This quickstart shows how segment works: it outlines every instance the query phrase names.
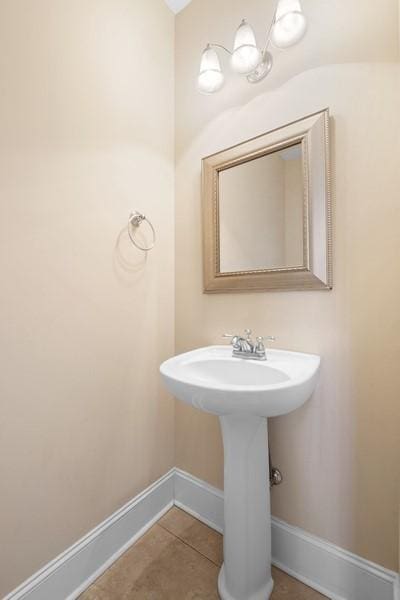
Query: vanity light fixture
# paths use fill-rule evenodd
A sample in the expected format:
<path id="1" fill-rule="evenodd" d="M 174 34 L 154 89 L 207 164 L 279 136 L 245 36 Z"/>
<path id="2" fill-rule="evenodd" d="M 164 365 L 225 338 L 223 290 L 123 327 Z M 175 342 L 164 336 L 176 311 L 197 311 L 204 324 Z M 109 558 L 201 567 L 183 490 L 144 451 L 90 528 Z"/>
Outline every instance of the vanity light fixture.
<path id="1" fill-rule="evenodd" d="M 273 58 L 268 49 L 270 44 L 279 49 L 285 49 L 299 42 L 305 34 L 307 25 L 306 19 L 302 10 L 300 0 L 279 0 L 268 33 L 266 42 L 262 50 L 257 45 L 255 35 L 251 27 L 244 18 L 235 33 L 233 52 L 222 45 L 214 43 L 208 43 L 202 54 L 198 79 L 198 88 L 201 93 L 211 94 L 220 90 L 224 82 L 224 76 L 216 48 L 222 49 L 231 56 L 231 68 L 239 74 L 245 75 L 249 83 L 256 83 L 264 79 L 271 70 L 273 63 Z"/>

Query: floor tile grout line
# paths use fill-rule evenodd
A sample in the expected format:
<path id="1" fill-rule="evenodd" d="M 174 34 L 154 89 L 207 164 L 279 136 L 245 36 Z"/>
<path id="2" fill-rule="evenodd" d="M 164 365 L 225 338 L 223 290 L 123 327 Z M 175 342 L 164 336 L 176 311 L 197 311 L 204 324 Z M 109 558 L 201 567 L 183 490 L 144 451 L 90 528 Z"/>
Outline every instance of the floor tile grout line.
<path id="1" fill-rule="evenodd" d="M 196 548 L 177 535 L 166 527 L 159 522 L 161 521 L 156 521 L 152 527 L 148 531 L 145 535 L 155 527 L 158 526 L 168 533 L 181 542 L 187 547 L 193 550 L 198 554 L 204 558 L 213 565 L 219 567 L 220 569 L 221 565 L 215 562 Z M 102 578 L 105 574 L 110 572 L 123 556 L 128 553 L 131 548 L 132 548 L 135 544 L 129 548 L 101 575 L 85 590 L 80 595 L 77 600 L 88 590 L 96 587 L 107 594 L 108 590 L 99 583 Z"/>
<path id="2" fill-rule="evenodd" d="M 194 546 L 189 543 L 178 535 L 173 532 L 159 522 L 156 523 L 166 531 L 172 535 L 177 539 L 183 543 L 188 547 L 192 549 L 196 552 L 201 556 L 207 559 L 209 562 L 218 567 L 221 568 L 221 564 L 220 564 L 216 562 L 200 551 Z"/>
<path id="3" fill-rule="evenodd" d="M 109 590 L 105 584 L 101 581 L 103 577 L 113 569 L 124 555 L 128 553 L 130 549 L 134 547 L 135 544 L 125 551 L 121 557 L 116 561 L 85 590 L 82 593 L 77 599 L 78 600 L 82 597 L 82 600 L 84 600 L 86 593 L 90 590 L 96 594 L 96 588 L 102 593 L 106 594 L 105 600 L 111 600 L 116 597 L 113 594 L 114 590 Z M 169 535 L 180 542 L 185 546 L 193 550 L 196 554 L 206 559 L 208 563 L 219 568 L 222 566 L 210 558 L 184 539 L 169 529 L 164 525 L 160 523 L 161 519 L 155 523 L 146 533 L 143 537 L 145 537 L 154 527 L 154 529 L 158 526 Z M 315 597 L 312 595 L 307 595 L 315 590 L 309 589 L 304 583 L 297 581 L 297 583 L 306 588 L 306 597 L 301 592 L 301 597 L 305 599 Z M 277 598 L 281 598 L 281 600 L 286 596 L 285 590 L 276 590 L 278 594 Z M 293 578 L 286 574 L 281 572 L 284 576 L 292 580 Z M 324 598 L 328 599 L 329 598 L 318 594 L 318 598 Z M 300 599 L 300 595 L 296 595 L 296 599 Z M 292 597 L 290 589 L 289 591 L 290 597 Z M 283 591 L 283 595 L 281 597 L 281 591 Z M 296 589 L 292 591 L 296 593 Z M 96 596 L 93 598 L 97 598 L 97 594 Z M 91 599 L 92 595 L 90 595 Z"/>

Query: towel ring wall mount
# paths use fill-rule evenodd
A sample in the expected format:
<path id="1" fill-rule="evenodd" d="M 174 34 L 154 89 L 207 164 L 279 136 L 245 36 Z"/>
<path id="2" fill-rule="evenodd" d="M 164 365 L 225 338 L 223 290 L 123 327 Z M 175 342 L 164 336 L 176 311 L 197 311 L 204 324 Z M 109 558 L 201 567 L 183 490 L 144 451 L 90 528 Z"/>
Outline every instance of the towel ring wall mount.
<path id="1" fill-rule="evenodd" d="M 141 250 L 146 252 L 154 248 L 156 240 L 156 235 L 155 230 L 152 224 L 145 215 L 137 211 L 133 211 L 135 212 L 131 213 L 128 222 L 128 231 L 129 237 L 134 246 Z M 152 240 L 150 244 L 146 246 L 142 246 L 135 238 L 135 232 L 140 226 L 145 221 L 151 230 L 152 234 Z"/>

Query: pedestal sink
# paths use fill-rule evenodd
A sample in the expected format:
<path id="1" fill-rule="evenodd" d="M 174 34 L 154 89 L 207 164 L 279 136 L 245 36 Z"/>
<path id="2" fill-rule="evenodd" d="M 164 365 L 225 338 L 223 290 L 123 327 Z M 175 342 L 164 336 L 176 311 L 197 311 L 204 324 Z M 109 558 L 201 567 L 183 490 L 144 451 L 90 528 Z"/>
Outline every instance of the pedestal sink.
<path id="1" fill-rule="evenodd" d="M 225 346 L 210 346 L 176 356 L 164 362 L 159 369 L 169 391 L 180 400 L 197 408 L 219 416 L 221 425 L 224 448 L 224 563 L 219 574 L 218 587 L 222 600 L 268 600 L 274 585 L 271 575 L 271 542 L 267 418 L 287 413 L 301 406 L 311 395 L 315 387 L 320 361 L 319 356 L 280 350 L 268 350 L 266 361 L 246 360 L 232 357 L 232 348 Z"/>

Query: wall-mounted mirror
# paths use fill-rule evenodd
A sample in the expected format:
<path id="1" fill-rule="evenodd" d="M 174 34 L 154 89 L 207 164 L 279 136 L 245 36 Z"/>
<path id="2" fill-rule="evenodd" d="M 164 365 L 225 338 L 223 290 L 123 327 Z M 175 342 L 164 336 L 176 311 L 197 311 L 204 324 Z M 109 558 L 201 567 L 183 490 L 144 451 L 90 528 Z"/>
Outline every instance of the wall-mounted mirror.
<path id="1" fill-rule="evenodd" d="M 328 157 L 328 111 L 325 110 L 203 159 L 204 292 L 309 289 L 328 289 L 332 287 L 331 274 L 329 174 Z"/>

